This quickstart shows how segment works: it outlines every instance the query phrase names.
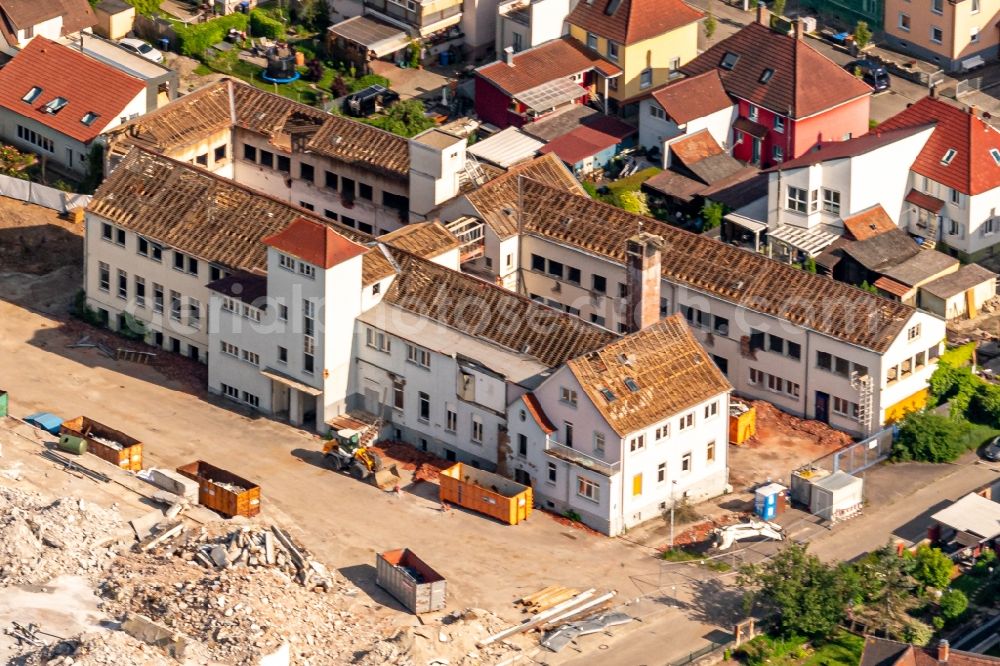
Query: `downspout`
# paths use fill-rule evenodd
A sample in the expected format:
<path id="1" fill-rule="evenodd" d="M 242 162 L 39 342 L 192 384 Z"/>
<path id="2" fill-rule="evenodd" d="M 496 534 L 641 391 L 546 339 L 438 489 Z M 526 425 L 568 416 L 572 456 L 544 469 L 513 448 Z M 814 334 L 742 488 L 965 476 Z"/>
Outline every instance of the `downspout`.
<path id="1" fill-rule="evenodd" d="M 806 365 L 803 383 L 803 390 L 804 406 L 803 413 L 805 418 L 815 418 L 815 409 L 812 417 L 809 416 L 809 398 L 810 394 L 809 390 L 810 364 L 810 348 L 811 332 L 807 329 L 805 329 L 806 334 L 803 359 Z"/>
<path id="2" fill-rule="evenodd" d="M 620 471 L 620 502 L 618 514 L 620 515 L 619 534 L 624 530 L 624 508 L 625 486 L 624 478 L 626 478 L 625 469 L 625 442 L 624 438 L 619 437 L 620 443 L 620 460 L 621 464 Z"/>

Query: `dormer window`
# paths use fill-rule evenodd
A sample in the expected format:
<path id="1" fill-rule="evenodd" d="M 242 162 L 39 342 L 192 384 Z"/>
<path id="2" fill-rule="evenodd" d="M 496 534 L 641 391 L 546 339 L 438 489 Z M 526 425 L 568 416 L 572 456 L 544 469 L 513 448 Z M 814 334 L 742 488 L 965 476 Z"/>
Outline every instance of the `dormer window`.
<path id="1" fill-rule="evenodd" d="M 606 401 L 610 403 L 614 401 L 616 398 L 615 394 L 608 388 L 603 388 L 599 390 L 599 391 Z"/>
<path id="2" fill-rule="evenodd" d="M 995 148 L 991 148 L 989 152 L 995 163 L 1000 167 L 1000 150 Z"/>
<path id="3" fill-rule="evenodd" d="M 739 55 L 731 52 L 726 52 L 722 58 L 720 63 L 720 67 L 726 70 L 733 70 L 738 61 L 740 57 Z"/>
<path id="4" fill-rule="evenodd" d="M 80 122 L 86 126 L 91 126 L 98 117 L 98 115 L 94 112 L 88 112 L 82 117 Z"/>
<path id="5" fill-rule="evenodd" d="M 957 153 L 957 152 L 954 148 L 949 148 L 944 155 L 941 160 L 941 164 L 946 165 L 950 165 Z"/>
<path id="6" fill-rule="evenodd" d="M 22 101 L 31 104 L 39 97 L 42 92 L 42 87 L 34 86 L 22 97 Z"/>
<path id="7" fill-rule="evenodd" d="M 46 113 L 55 114 L 68 104 L 68 100 L 61 97 L 57 97 L 44 105 L 43 109 Z"/>
<path id="8" fill-rule="evenodd" d="M 629 391 L 634 393 L 639 391 L 639 387 L 636 381 L 632 377 L 628 377 L 623 380 L 623 382 Z"/>
<path id="9" fill-rule="evenodd" d="M 621 0 L 610 0 L 610 1 L 605 10 L 605 14 L 609 16 L 613 16 L 618 9 L 621 3 Z"/>
<path id="10" fill-rule="evenodd" d="M 774 74 L 774 70 L 766 67 L 763 71 L 759 79 L 760 83 L 764 84 L 768 83 Z"/>

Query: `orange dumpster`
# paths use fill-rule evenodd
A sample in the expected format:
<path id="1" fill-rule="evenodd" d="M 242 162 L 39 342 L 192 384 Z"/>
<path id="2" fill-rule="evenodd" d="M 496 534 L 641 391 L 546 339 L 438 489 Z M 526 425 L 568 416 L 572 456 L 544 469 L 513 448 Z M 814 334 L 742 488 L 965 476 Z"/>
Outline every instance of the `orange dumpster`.
<path id="1" fill-rule="evenodd" d="M 464 507 L 495 518 L 510 525 L 515 525 L 528 518 L 532 510 L 533 497 L 531 488 L 502 476 L 459 463 L 453 466 L 441 472 L 439 480 L 441 501 Z"/>

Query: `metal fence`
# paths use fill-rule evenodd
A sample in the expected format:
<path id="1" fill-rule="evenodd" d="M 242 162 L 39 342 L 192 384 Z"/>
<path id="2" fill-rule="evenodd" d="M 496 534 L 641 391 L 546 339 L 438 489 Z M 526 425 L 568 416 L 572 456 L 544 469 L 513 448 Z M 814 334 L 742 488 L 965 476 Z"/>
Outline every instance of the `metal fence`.
<path id="1" fill-rule="evenodd" d="M 678 660 L 673 661 L 670 666 L 681 666 L 693 663 L 709 655 L 726 649 L 735 647 L 735 641 L 731 640 L 724 643 L 713 642 L 696 651 L 690 653 L 686 656 Z"/>
<path id="2" fill-rule="evenodd" d="M 969 92 L 981 90 L 982 86 L 983 76 L 970 78 L 960 81 L 956 84 L 956 97 Z"/>
<path id="3" fill-rule="evenodd" d="M 849 474 L 854 474 L 865 470 L 887 459 L 891 453 L 892 443 L 894 438 L 895 428 L 889 427 L 861 441 L 847 445 L 836 451 L 814 461 L 808 466 L 826 469 L 832 472 L 841 470 Z"/>

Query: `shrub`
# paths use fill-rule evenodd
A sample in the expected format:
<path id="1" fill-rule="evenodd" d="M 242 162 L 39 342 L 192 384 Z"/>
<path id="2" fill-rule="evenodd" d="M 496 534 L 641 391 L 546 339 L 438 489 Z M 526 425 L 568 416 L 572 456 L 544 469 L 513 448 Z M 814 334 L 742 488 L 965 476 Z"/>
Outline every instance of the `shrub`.
<path id="1" fill-rule="evenodd" d="M 954 589 L 950 589 L 943 593 L 939 601 L 939 605 L 941 610 L 941 616 L 946 620 L 952 620 L 957 618 L 963 614 L 968 606 L 968 600 L 966 596 L 962 591 Z"/>
<path id="2" fill-rule="evenodd" d="M 970 408 L 970 420 L 995 427 L 1000 426 L 1000 386 L 992 384 L 981 382 L 972 397 Z"/>
<path id="3" fill-rule="evenodd" d="M 725 214 L 726 210 L 724 204 L 706 199 L 701 210 L 703 221 L 702 231 L 708 231 L 719 227 Z"/>
<path id="4" fill-rule="evenodd" d="M 373 85 L 380 85 L 388 89 L 390 86 L 390 81 L 388 78 L 374 74 L 369 74 L 356 79 L 349 86 L 350 92 L 356 92 Z"/>
<path id="5" fill-rule="evenodd" d="M 933 548 L 925 544 L 918 547 L 914 559 L 914 566 L 912 574 L 922 585 L 943 589 L 947 587 L 950 582 L 954 564 L 951 559 L 938 548 Z"/>
<path id="6" fill-rule="evenodd" d="M 335 97 L 341 97 L 348 94 L 349 89 L 342 75 L 338 75 L 331 84 L 331 91 Z"/>
<path id="7" fill-rule="evenodd" d="M 872 32 L 868 25 L 868 23 L 864 21 L 858 21 L 853 34 L 854 42 L 859 49 L 863 49 L 870 43 L 872 36 Z"/>
<path id="8" fill-rule="evenodd" d="M 929 381 L 929 391 L 934 404 L 940 404 L 963 390 L 971 395 L 972 390 L 977 386 L 977 379 L 973 376 L 969 367 L 965 366 L 957 366 L 947 361 L 939 361 L 938 367 L 932 375 Z"/>
<path id="9" fill-rule="evenodd" d="M 179 52 L 187 56 L 201 58 L 212 45 L 222 41 L 231 29 L 246 31 L 248 20 L 246 15 L 239 12 L 214 19 L 201 24 L 175 25 L 175 31 L 177 35 Z"/>
<path id="10" fill-rule="evenodd" d="M 918 620 L 913 619 L 904 627 L 902 634 L 903 641 L 922 647 L 928 644 L 933 636 L 933 632 L 930 626 Z"/>
<path id="11" fill-rule="evenodd" d="M 81 289 L 76 293 L 71 311 L 72 315 L 91 325 L 100 327 L 104 325 L 104 322 L 97 310 L 94 309 L 87 305 L 85 291 Z"/>
<path id="12" fill-rule="evenodd" d="M 637 191 L 625 191 L 618 196 L 621 209 L 634 214 L 645 215 L 649 215 L 649 210 L 645 194 Z"/>
<path id="13" fill-rule="evenodd" d="M 965 420 L 955 420 L 927 411 L 907 413 L 900 423 L 899 437 L 893 445 L 892 454 L 893 459 L 899 461 L 950 462 L 957 458 L 963 451 L 962 441 L 971 426 Z"/>
<path id="14" fill-rule="evenodd" d="M 250 12 L 249 23 L 251 36 L 264 37 L 274 40 L 284 40 L 286 35 L 286 30 L 283 23 L 269 16 L 263 10 L 255 9 Z"/>
<path id="15" fill-rule="evenodd" d="M 307 71 L 304 78 L 309 81 L 316 82 L 322 79 L 325 69 L 321 61 L 317 59 L 313 59 L 307 62 Z"/>

